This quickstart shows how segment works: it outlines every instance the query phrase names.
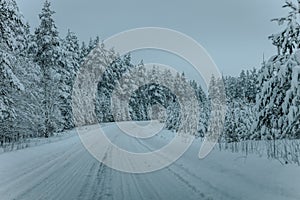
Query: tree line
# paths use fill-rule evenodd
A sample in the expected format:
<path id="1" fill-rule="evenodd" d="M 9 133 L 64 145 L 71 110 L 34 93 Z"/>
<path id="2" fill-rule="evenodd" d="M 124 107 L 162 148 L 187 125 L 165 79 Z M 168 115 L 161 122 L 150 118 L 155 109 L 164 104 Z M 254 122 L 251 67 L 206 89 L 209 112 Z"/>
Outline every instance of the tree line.
<path id="1" fill-rule="evenodd" d="M 112 50 L 105 49 L 99 38 L 91 39 L 88 44 L 80 43 L 75 33 L 68 31 L 65 37 L 61 37 L 53 19 L 54 12 L 51 8 L 51 3 L 46 0 L 39 16 L 40 23 L 33 33 L 21 14 L 14 0 L 0 0 L 0 119 L 0 138 L 1 144 L 13 142 L 28 137 L 49 137 L 55 133 L 74 128 L 74 123 L 72 107 L 72 95 L 74 82 L 78 72 L 92 50 L 109 60 L 106 70 L 101 74 L 101 80 L 98 84 L 95 106 L 97 122 L 104 122 L 155 119 L 166 122 L 166 128 L 177 130 L 183 117 L 181 113 L 180 96 L 183 101 L 193 95 L 197 98 L 198 105 L 189 104 L 189 112 L 197 111 L 199 115 L 195 123 L 197 131 L 192 134 L 198 137 L 204 137 L 210 130 L 210 116 L 221 114 L 211 112 L 213 106 L 211 102 L 214 96 L 224 92 L 225 96 L 221 97 L 227 105 L 225 121 L 221 123 L 222 129 L 222 135 L 219 141 L 229 143 L 250 140 L 300 139 L 300 50 L 300 27 L 298 22 L 300 7 L 291 1 L 287 1 L 283 8 L 290 8 L 288 16 L 274 20 L 283 26 L 283 30 L 269 37 L 278 50 L 278 54 L 273 56 L 267 61 L 263 61 L 262 66 L 259 70 L 243 70 L 238 77 L 224 76 L 220 80 L 212 76 L 207 93 L 195 80 L 188 80 L 183 73 L 173 73 L 169 70 L 161 70 L 156 65 L 149 69 L 145 67 L 142 61 L 136 65 L 132 63 L 130 54 L 120 56 Z M 82 125 L 96 123 L 88 117 L 82 120 Z M 163 77 L 159 85 L 154 82 Z M 148 76 L 150 83 L 142 78 Z M 171 90 L 167 86 L 171 86 L 176 89 Z M 112 102 L 111 100 L 114 96 L 118 97 Z M 122 111 L 114 114 L 114 110 Z"/>

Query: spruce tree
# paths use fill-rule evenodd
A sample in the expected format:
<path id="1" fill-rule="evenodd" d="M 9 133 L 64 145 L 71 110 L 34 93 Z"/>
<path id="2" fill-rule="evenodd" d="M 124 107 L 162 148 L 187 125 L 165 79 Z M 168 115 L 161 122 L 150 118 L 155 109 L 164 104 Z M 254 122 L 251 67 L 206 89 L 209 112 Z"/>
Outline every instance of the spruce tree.
<path id="1" fill-rule="evenodd" d="M 298 64 L 297 54 L 300 43 L 299 36 L 299 18 L 300 0 L 295 4 L 291 1 L 286 1 L 284 7 L 290 10 L 287 17 L 285 17 L 274 19 L 280 25 L 285 25 L 285 29 L 277 34 L 273 34 L 270 38 L 278 50 L 278 55 L 274 56 L 266 63 L 264 62 L 258 78 L 258 83 L 260 87 L 260 91 L 257 96 L 257 104 L 256 109 L 258 113 L 254 126 L 254 130 L 257 134 L 253 137 L 258 138 L 276 139 L 285 138 L 293 138 L 297 137 L 295 132 L 294 125 L 297 124 L 297 118 L 298 106 L 294 103 L 298 102 L 297 89 L 299 85 L 297 81 L 297 68 Z"/>
<path id="2" fill-rule="evenodd" d="M 40 24 L 35 33 L 35 37 L 37 48 L 36 57 L 35 59 L 41 68 L 43 79 L 42 77 L 43 96 L 43 107 L 44 112 L 43 114 L 45 119 L 44 126 L 44 130 L 43 130 L 45 137 L 47 137 L 52 134 L 56 131 L 62 131 L 64 126 L 62 114 L 60 110 L 61 104 L 60 97 L 64 93 L 60 92 L 63 75 L 65 75 L 64 62 L 62 58 L 63 53 L 62 52 L 61 42 L 59 37 L 57 28 L 53 19 L 53 15 L 55 12 L 51 10 L 51 3 L 47 0 L 46 0 L 43 7 L 41 14 L 39 16 L 40 20 Z"/>
<path id="3" fill-rule="evenodd" d="M 19 12 L 16 2 L 13 0 L 1 0 L 0 3 L 0 136 L 1 144 L 6 141 L 12 141 L 15 133 L 15 125 L 14 121 L 16 117 L 16 112 L 20 109 L 16 102 L 15 94 L 25 89 L 19 78 L 15 75 L 15 71 L 19 70 L 22 67 L 18 61 L 19 57 L 24 50 L 26 50 L 27 43 L 27 39 L 25 31 L 26 27 L 23 17 Z"/>

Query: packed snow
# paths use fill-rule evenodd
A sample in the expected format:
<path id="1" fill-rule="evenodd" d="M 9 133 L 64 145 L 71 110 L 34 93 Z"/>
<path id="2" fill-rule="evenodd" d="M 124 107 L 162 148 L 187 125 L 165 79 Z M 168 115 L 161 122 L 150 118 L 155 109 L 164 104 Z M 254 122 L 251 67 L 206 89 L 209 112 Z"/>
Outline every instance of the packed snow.
<path id="1" fill-rule="evenodd" d="M 1 200 L 22 200 L 45 199 L 49 200 L 98 199 L 127 199 L 131 200 L 150 199 L 196 199 L 228 199 L 233 200 L 252 199 L 293 200 L 300 199 L 300 168 L 295 165 L 281 165 L 277 160 L 270 160 L 253 155 L 245 156 L 228 152 L 221 152 L 216 148 L 203 160 L 197 159 L 202 140 L 197 139 L 183 156 L 170 166 L 156 172 L 141 174 L 132 174 L 116 171 L 107 167 L 91 156 L 83 146 L 77 134 L 73 133 L 71 137 L 64 137 L 62 140 L 26 149 L 0 154 L 0 194 Z M 135 152 L 148 152 L 160 148 L 170 141 L 175 134 L 170 131 L 164 130 L 152 138 L 146 139 L 139 139 L 123 134 L 114 122 L 101 127 L 113 142 L 125 149 Z M 98 126 L 84 127 L 87 135 L 97 132 Z"/>

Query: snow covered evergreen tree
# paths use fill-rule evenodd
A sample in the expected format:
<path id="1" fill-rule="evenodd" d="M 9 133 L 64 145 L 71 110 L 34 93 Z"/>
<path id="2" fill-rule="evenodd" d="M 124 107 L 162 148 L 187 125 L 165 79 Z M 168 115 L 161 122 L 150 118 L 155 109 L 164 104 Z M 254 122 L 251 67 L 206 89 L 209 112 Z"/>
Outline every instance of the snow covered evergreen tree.
<path id="1" fill-rule="evenodd" d="M 61 39 L 59 38 L 58 31 L 52 16 L 55 12 L 51 10 L 51 3 L 47 0 L 46 0 L 41 13 L 39 16 L 40 20 L 40 24 L 35 33 L 35 38 L 37 46 L 36 61 L 41 68 L 43 79 L 42 77 L 43 96 L 44 94 L 43 104 L 45 120 L 44 127 L 44 135 L 47 137 L 57 131 L 61 131 L 70 127 L 68 120 L 70 117 L 65 118 L 69 111 L 67 102 L 71 91 L 70 85 L 67 84 L 74 73 L 73 70 L 74 66 L 68 66 L 65 60 L 66 53 L 64 50 Z"/>
<path id="2" fill-rule="evenodd" d="M 63 67 L 65 68 L 60 72 L 63 74 L 61 78 L 61 83 L 62 87 L 60 89 L 63 93 L 64 94 L 61 98 L 63 101 L 63 105 L 60 109 L 63 117 L 64 119 L 64 129 L 69 129 L 73 127 L 74 125 L 73 121 L 72 106 L 72 97 L 73 85 L 75 80 L 76 74 L 80 67 L 80 49 L 78 39 L 76 35 L 72 32 L 69 29 L 66 37 L 62 43 L 63 48 L 63 56 L 62 60 L 64 61 Z"/>
<path id="3" fill-rule="evenodd" d="M 97 105 L 96 107 L 99 121 L 109 122 L 114 120 L 113 114 L 111 108 L 111 96 L 113 92 L 119 84 L 119 82 L 121 78 L 132 66 L 130 62 L 130 55 L 126 55 L 123 57 L 119 57 L 114 60 L 106 69 L 103 74 L 101 82 L 99 82 L 98 87 Z"/>
<path id="4" fill-rule="evenodd" d="M 108 81 L 115 81 L 110 79 L 110 73 L 105 71 L 111 66 L 112 62 L 116 61 L 118 57 L 116 53 L 112 50 L 107 50 L 103 44 L 98 44 L 87 56 L 86 58 L 82 60 L 82 64 L 77 75 L 73 90 L 73 93 L 77 98 L 72 99 L 73 105 L 78 109 L 73 110 L 75 117 L 75 121 L 77 126 L 97 123 L 98 122 L 103 122 L 111 120 L 107 117 L 111 116 L 109 112 L 105 112 L 109 109 L 109 100 L 106 95 L 109 95 L 109 88 L 106 88 L 103 86 L 110 85 L 103 82 L 104 78 Z"/>
<path id="5" fill-rule="evenodd" d="M 300 43 L 299 36 L 299 17 L 300 1 L 297 5 L 290 1 L 286 1 L 284 8 L 290 8 L 289 16 L 276 19 L 275 20 L 281 25 L 285 24 L 286 26 L 283 31 L 277 34 L 273 34 L 270 38 L 278 49 L 278 55 L 274 56 L 266 63 L 264 63 L 259 76 L 259 85 L 261 89 L 257 96 L 257 106 L 256 108 L 258 113 L 254 127 L 254 131 L 258 134 L 254 134 L 254 138 L 280 139 L 283 138 L 293 138 L 298 137 L 294 125 L 299 124 L 297 121 L 297 113 L 299 109 L 299 105 L 297 105 L 299 83 L 297 79 L 297 70 L 299 63 L 297 56 Z"/>
<path id="6" fill-rule="evenodd" d="M 80 62 L 83 62 L 84 58 L 88 55 L 89 52 L 87 47 L 85 43 L 86 42 L 82 42 L 80 49 Z"/>
<path id="7" fill-rule="evenodd" d="M 255 105 L 255 99 L 257 92 L 257 88 L 256 84 L 257 80 L 257 74 L 255 69 L 251 70 L 243 70 L 238 77 L 232 77 L 230 76 L 224 77 L 224 81 L 226 90 L 227 106 L 227 111 L 225 121 L 224 137 L 227 142 L 236 142 L 249 139 L 251 136 L 251 129 L 255 114 L 253 108 Z"/>
<path id="8" fill-rule="evenodd" d="M 16 3 L 15 0 L 1 0 L 0 3 L 0 29 L 1 37 L 0 39 L 1 49 L 6 51 L 18 53 L 18 54 L 25 50 L 27 47 L 27 38 L 25 33 L 26 33 L 27 24 L 25 22 L 23 17 L 20 13 Z"/>
<path id="9" fill-rule="evenodd" d="M 16 113 L 19 107 L 15 101 L 15 97 L 14 94 L 20 91 L 24 91 L 24 87 L 19 78 L 15 75 L 15 71 L 23 66 L 17 65 L 18 61 L 18 57 L 27 48 L 26 25 L 24 21 L 23 17 L 19 12 L 16 2 L 13 0 L 1 0 L 0 3 L 0 139 L 2 144 L 6 141 L 11 142 L 15 136 L 15 125 L 14 121 L 16 117 Z"/>
<path id="10" fill-rule="evenodd" d="M 193 80 L 194 81 L 190 81 L 190 83 L 191 87 L 195 90 L 195 94 L 198 101 L 198 105 L 200 113 L 198 125 L 198 130 L 196 136 L 199 137 L 204 137 L 207 132 L 208 127 L 209 113 L 209 104 L 208 99 L 201 86 L 197 84 L 197 82 Z"/>
<path id="11" fill-rule="evenodd" d="M 300 27 L 299 23 L 300 5 L 300 1 L 296 1 L 295 4 L 293 0 L 286 0 L 284 5 L 283 8 L 288 8 L 289 12 L 287 16 L 279 18 L 276 18 L 272 20 L 278 23 L 278 25 L 286 25 L 282 31 L 276 34 L 274 34 L 269 37 L 277 48 L 278 52 L 278 55 L 284 55 L 289 54 L 291 55 L 295 50 L 299 48 L 300 40 Z"/>
<path id="12" fill-rule="evenodd" d="M 285 117 L 282 119 L 283 131 L 284 131 L 282 137 L 293 138 L 299 139 L 300 137 L 300 52 L 298 49 L 291 57 L 287 63 L 286 64 L 285 68 L 286 68 L 288 72 L 283 75 L 288 75 L 286 76 L 282 76 L 281 75 L 280 80 L 284 82 L 289 82 L 288 87 L 282 106 Z"/>
<path id="13" fill-rule="evenodd" d="M 222 135 L 224 128 L 226 109 L 226 98 L 224 82 L 222 78 L 216 78 L 212 75 L 209 86 L 209 91 L 208 89 L 209 94 L 208 97 L 210 101 L 210 108 L 211 110 L 210 115 L 210 119 L 208 129 L 208 133 L 207 135 L 209 140 L 214 140 L 218 139 L 221 140 L 225 137 L 219 138 L 219 135 Z"/>
<path id="14" fill-rule="evenodd" d="M 0 77 L 1 93 L 0 97 L 1 105 L 1 133 L 7 135 L 0 141 L 6 140 L 10 141 L 33 136 L 39 136 L 39 130 L 41 122 L 43 118 L 39 115 L 42 113 L 41 100 L 41 91 L 39 87 L 40 83 L 40 69 L 38 65 L 33 62 L 32 46 L 34 45 L 29 29 L 29 25 L 24 21 L 23 17 L 19 12 L 17 5 L 14 0 L 8 0 L 6 1 L 0 1 L 1 27 L 0 48 L 1 70 Z"/>

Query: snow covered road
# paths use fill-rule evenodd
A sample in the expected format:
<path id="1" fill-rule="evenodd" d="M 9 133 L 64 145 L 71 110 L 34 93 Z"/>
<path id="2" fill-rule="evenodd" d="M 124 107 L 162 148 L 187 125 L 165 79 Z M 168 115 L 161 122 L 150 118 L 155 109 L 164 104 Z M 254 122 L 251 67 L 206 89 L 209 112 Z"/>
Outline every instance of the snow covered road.
<path id="1" fill-rule="evenodd" d="M 278 161 L 272 161 L 254 156 L 250 156 L 246 159 L 240 155 L 214 150 L 205 160 L 199 160 L 197 156 L 201 141 L 196 141 L 184 155 L 171 166 L 155 172 L 143 174 L 130 174 L 113 170 L 93 158 L 82 145 L 78 136 L 75 133 L 73 137 L 69 137 L 61 141 L 13 152 L 5 153 L 0 155 L 0 200 L 67 200 L 126 199 L 130 200 L 167 199 L 177 200 L 188 199 L 196 200 L 207 199 L 261 199 L 265 200 L 300 199 L 300 167 L 291 165 L 283 166 Z M 165 131 L 150 139 L 140 140 L 124 135 L 113 123 L 103 127 L 110 136 L 115 144 L 136 152 L 145 152 L 159 148 L 170 140 L 171 132 Z M 94 130 L 96 126 L 86 127 L 87 133 Z M 110 156 L 108 151 L 106 156 Z"/>

